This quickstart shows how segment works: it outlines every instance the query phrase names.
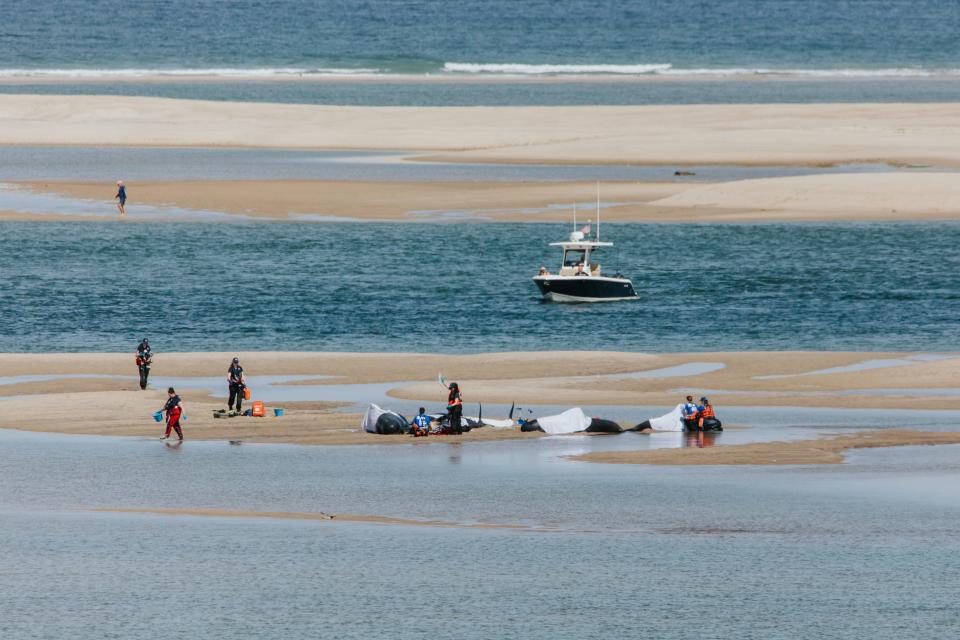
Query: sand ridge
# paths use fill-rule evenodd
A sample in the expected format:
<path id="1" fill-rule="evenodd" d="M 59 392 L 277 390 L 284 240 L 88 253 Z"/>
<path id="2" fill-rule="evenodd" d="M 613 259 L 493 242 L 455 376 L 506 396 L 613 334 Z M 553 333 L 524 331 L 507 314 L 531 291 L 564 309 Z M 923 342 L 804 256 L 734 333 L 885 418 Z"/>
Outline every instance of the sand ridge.
<path id="1" fill-rule="evenodd" d="M 847 436 L 786 442 L 770 442 L 697 448 L 665 449 L 655 449 L 639 451 L 621 451 L 595 452 L 568 457 L 575 461 L 615 464 L 632 464 L 680 466 L 725 465 L 804 465 L 839 464 L 844 462 L 844 453 L 853 449 L 917 446 L 950 445 L 960 444 L 960 432 L 934 432 L 907 430 L 879 430 L 862 432 Z"/>
<path id="2" fill-rule="evenodd" d="M 143 97 L 31 95 L 4 95 L 0 97 L 0 116 L 7 125 L 0 132 L 0 144 L 23 145 L 219 146 L 371 150 L 433 150 L 446 160 L 477 162 L 688 164 L 806 164 L 875 161 L 960 165 L 960 133 L 955 126 L 960 114 L 959 104 L 804 104 L 518 107 L 368 107 L 224 102 Z"/>
<path id="3" fill-rule="evenodd" d="M 446 393 L 435 380 L 438 372 L 461 382 L 468 414 L 479 404 L 583 406 L 590 413 L 603 405 L 673 407 L 687 394 L 708 393 L 723 420 L 725 407 L 736 406 L 930 409 L 944 404 L 927 394 L 941 387 L 948 393 L 960 387 L 960 355 L 943 355 L 941 360 L 909 359 L 914 354 L 837 352 L 761 352 L 654 354 L 622 352 L 545 352 L 460 355 L 367 353 L 238 353 L 249 375 L 302 375 L 304 379 L 289 384 L 346 384 L 389 383 L 388 396 L 419 401 L 432 408 L 443 407 Z M 160 437 L 163 427 L 150 417 L 166 400 L 164 389 L 138 390 L 132 354 L 59 354 L 0 354 L 0 377 L 13 376 L 0 386 L 0 428 L 81 434 Z M 204 389 L 183 392 L 188 419 L 184 426 L 187 438 L 297 444 L 426 444 L 540 437 L 514 429 L 479 429 L 459 437 L 420 438 L 380 436 L 359 432 L 360 415 L 342 410 L 351 402 L 284 402 L 285 417 L 214 419 L 213 410 L 225 408 L 225 399 L 212 397 Z M 233 354 L 223 353 L 157 353 L 153 376 L 223 377 Z M 859 366 L 870 360 L 889 360 L 896 366 L 848 371 L 832 369 Z M 51 379 L 18 380 L 16 376 L 56 376 Z M 691 373 L 676 374 L 676 366 L 695 366 Z M 637 423 L 652 416 L 639 409 L 634 417 Z M 709 364 L 713 370 L 695 373 L 697 365 Z"/>

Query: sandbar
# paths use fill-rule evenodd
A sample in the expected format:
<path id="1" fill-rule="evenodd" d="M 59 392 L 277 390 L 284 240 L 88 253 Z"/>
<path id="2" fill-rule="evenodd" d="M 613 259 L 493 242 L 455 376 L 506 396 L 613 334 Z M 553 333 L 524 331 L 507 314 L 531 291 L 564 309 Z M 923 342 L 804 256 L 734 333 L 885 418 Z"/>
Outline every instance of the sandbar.
<path id="1" fill-rule="evenodd" d="M 872 162 L 960 166 L 960 103 L 806 104 L 516 107 L 375 107 L 242 103 L 141 97 L 35 95 L 1 95 L 0 100 L 0 145 L 181 146 L 427 151 L 446 161 L 563 163 L 788 165 Z"/>
<path id="2" fill-rule="evenodd" d="M 960 444 L 960 433 L 905 430 L 879 430 L 862 432 L 847 436 L 787 442 L 770 442 L 697 448 L 665 449 L 596 452 L 573 456 L 567 459 L 588 462 L 615 464 L 634 464 L 676 466 L 732 465 L 806 465 L 839 464 L 844 462 L 844 453 L 852 449 L 943 445 Z"/>
<path id="3" fill-rule="evenodd" d="M 960 355 L 854 352 L 724 352 L 653 354 L 622 352 L 521 352 L 462 355 L 390 353 L 314 353 L 252 352 L 238 354 L 249 375 L 303 375 L 289 385 L 340 385 L 385 383 L 388 397 L 417 401 L 434 410 L 444 405 L 446 394 L 437 382 L 437 372 L 461 383 L 468 415 L 476 413 L 478 403 L 483 403 L 490 418 L 489 405 L 530 405 L 583 406 L 587 411 L 604 406 L 673 407 L 687 394 L 708 394 L 723 420 L 724 407 L 818 407 L 848 409 L 913 409 L 948 408 L 960 388 Z M 109 353 L 6 354 L 0 354 L 0 428 L 76 434 L 159 437 L 162 428 L 150 417 L 165 401 L 164 389 L 138 390 L 133 354 Z M 373 444 L 462 442 L 540 437 L 514 429 L 477 429 L 461 437 L 415 438 L 366 434 L 359 431 L 360 414 L 350 408 L 356 401 L 347 398 L 280 403 L 287 413 L 284 417 L 213 419 L 213 410 L 225 408 L 225 401 L 197 388 L 182 393 L 187 410 L 186 436 L 191 439 L 297 444 Z M 233 353 L 158 353 L 152 376 L 177 377 L 223 377 Z M 653 416 L 640 409 L 625 428 Z"/>
<path id="4" fill-rule="evenodd" d="M 140 217 L 137 207 L 142 205 L 231 214 L 238 218 L 277 221 L 395 221 L 430 223 L 474 221 L 522 222 L 570 222 L 573 203 L 581 203 L 580 220 L 596 218 L 589 204 L 597 186 L 590 182 L 380 182 L 285 180 L 252 180 L 248 181 L 190 181 L 134 183 L 127 219 L 69 215 L 58 212 L 0 213 L 0 217 L 12 219 L 97 220 L 111 219 L 123 222 Z M 740 180 L 714 183 L 644 182 L 603 182 L 604 222 L 697 223 L 881 221 L 928 221 L 960 219 L 960 191 L 957 172 L 879 172 L 817 175 Z M 114 214 L 113 185 L 84 182 L 22 183 L 30 191 L 103 202 L 104 214 Z"/>

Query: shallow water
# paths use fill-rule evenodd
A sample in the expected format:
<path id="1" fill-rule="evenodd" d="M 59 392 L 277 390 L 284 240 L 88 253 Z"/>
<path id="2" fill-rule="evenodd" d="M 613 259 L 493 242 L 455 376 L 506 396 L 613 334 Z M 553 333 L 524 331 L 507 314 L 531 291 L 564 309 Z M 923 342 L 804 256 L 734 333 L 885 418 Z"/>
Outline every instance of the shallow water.
<path id="1" fill-rule="evenodd" d="M 823 167 L 811 166 L 770 166 L 756 167 L 729 165 L 635 166 L 600 164 L 567 165 L 435 162 L 422 160 L 430 154 L 386 151 L 313 151 L 289 149 L 235 149 L 193 147 L 189 148 L 0 146 L 0 181 L 104 181 L 106 191 L 118 177 L 128 181 L 169 180 L 294 180 L 415 181 L 533 181 L 537 182 L 572 181 L 710 182 L 772 177 L 850 173 L 956 171 L 951 168 L 932 166 L 897 166 L 880 163 L 849 163 Z M 10 185 L 0 185 L 0 210 L 19 210 L 11 204 L 11 198 L 54 198 L 22 190 Z M 49 214 L 56 202 L 38 202 L 30 209 Z M 131 205 L 136 204 L 136 184 L 127 184 Z M 58 204 L 72 214 L 69 202 L 64 199 Z M 695 175 L 674 175 L 678 168 Z M 594 205 L 587 196 L 586 207 Z"/>
<path id="2" fill-rule="evenodd" d="M 6 637 L 146 638 L 182 634 L 206 639 L 281 635 L 286 638 L 391 636 L 574 638 L 645 634 L 660 638 L 684 638 L 709 628 L 711 637 L 951 638 L 958 632 L 956 529 L 960 524 L 960 507 L 948 487 L 960 480 L 955 446 L 855 453 L 847 466 L 815 468 L 658 468 L 565 462 L 560 455 L 654 440 L 648 436 L 584 437 L 463 445 L 337 447 L 239 446 L 191 441 L 178 448 L 140 439 L 57 436 L 0 431 L 0 542 L 7 551 L 0 559 L 0 591 L 7 605 L 0 626 Z M 532 531 L 447 529 L 326 522 L 209 518 L 84 512 L 95 507 L 199 508 L 349 513 L 527 525 Z"/>
<path id="3" fill-rule="evenodd" d="M 640 301 L 600 305 L 543 304 L 530 279 L 542 263 L 555 269 L 560 257 L 547 243 L 567 237 L 570 227 L 558 224 L 361 224 L 152 224 L 131 219 L 123 223 L 3 222 L 0 228 L 8 249 L 0 253 L 0 309 L 0 352 L 131 351 L 143 335 L 161 352 L 201 350 L 322 350 L 474 352 L 497 350 L 600 349 L 666 352 L 767 349 L 955 351 L 960 341 L 960 258 L 954 248 L 960 240 L 960 224 L 910 224 L 604 225 L 604 238 L 617 244 L 603 261 L 605 270 L 620 268 L 633 279 Z M 703 252 L 682 251 L 692 238 L 702 238 Z"/>

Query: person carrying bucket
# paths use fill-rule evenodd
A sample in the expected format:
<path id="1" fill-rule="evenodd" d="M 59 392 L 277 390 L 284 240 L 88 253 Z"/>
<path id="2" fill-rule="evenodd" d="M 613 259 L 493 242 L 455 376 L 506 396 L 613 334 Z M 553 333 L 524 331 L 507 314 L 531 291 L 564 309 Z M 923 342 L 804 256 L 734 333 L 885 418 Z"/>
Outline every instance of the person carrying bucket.
<path id="1" fill-rule="evenodd" d="M 237 413 L 240 414 L 242 403 L 246 396 L 246 381 L 243 369 L 239 362 L 239 358 L 234 357 L 228 371 L 227 377 L 229 390 L 228 405 L 228 409 L 233 409 L 234 405 Z"/>
<path id="2" fill-rule="evenodd" d="M 183 440 L 183 436 L 180 424 L 183 411 L 180 398 L 176 393 L 174 387 L 168 388 L 168 399 L 162 410 L 166 415 L 166 430 L 165 434 L 160 440 L 164 440 L 170 437 L 171 430 L 175 430 L 179 440 Z"/>

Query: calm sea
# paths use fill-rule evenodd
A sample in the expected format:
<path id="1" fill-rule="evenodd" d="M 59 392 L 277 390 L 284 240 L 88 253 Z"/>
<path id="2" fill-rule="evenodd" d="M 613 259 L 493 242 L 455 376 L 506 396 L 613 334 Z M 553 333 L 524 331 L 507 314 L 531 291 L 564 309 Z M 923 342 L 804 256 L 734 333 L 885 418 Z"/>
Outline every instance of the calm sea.
<path id="1" fill-rule="evenodd" d="M 1 634 L 9 639 L 194 638 L 205 640 L 235 638 L 501 638 L 566 639 L 600 638 L 901 639 L 953 640 L 960 632 L 956 594 L 960 585 L 956 535 L 960 520 L 955 488 L 960 476 L 955 447 L 856 452 L 849 464 L 814 468 L 663 468 L 566 462 L 561 456 L 612 447 L 678 446 L 682 434 L 563 437 L 536 441 L 415 446 L 314 447 L 264 446 L 191 441 L 178 448 L 143 439 L 73 437 L 0 431 L 0 545 Z M 451 521 L 518 524 L 551 531 L 482 530 L 287 520 L 180 517 L 92 512 L 88 509 L 120 507 L 256 510 L 370 514 Z"/>
<path id="2" fill-rule="evenodd" d="M 770 102 L 960 100 L 960 6 L 949 0 L 778 0 L 647 0 L 626 3 L 619 0 L 392 0 L 376 2 L 293 0 L 142 0 L 67 0 L 55 3 L 8 0 L 0 33 L 0 78 L 55 78 L 68 84 L 4 86 L 3 91 L 116 93 L 218 99 L 349 104 L 618 104 L 709 102 Z M 399 74 L 409 78 L 482 77 L 607 76 L 619 78 L 665 78 L 671 82 L 584 85 L 500 84 L 467 87 L 394 82 L 389 85 L 298 83 L 302 77 Z M 140 75 L 217 75 L 243 84 L 127 84 Z M 107 80 L 92 87 L 71 80 Z M 280 84 L 256 82 L 277 78 L 292 81 Z"/>
<path id="3" fill-rule="evenodd" d="M 0 351 L 126 351 L 146 334 L 158 351 L 249 349 L 474 352 L 497 350 L 598 349 L 670 351 L 789 349 L 898 350 L 955 350 L 960 342 L 960 224 L 916 224 L 604 225 L 604 238 L 617 244 L 601 262 L 632 277 L 641 300 L 603 305 L 562 305 L 541 302 L 531 279 L 541 264 L 556 268 L 560 257 L 547 243 L 565 238 L 570 228 L 557 224 L 383 224 L 129 223 L 4 222 L 0 227 L 7 248 L 0 254 Z"/>

